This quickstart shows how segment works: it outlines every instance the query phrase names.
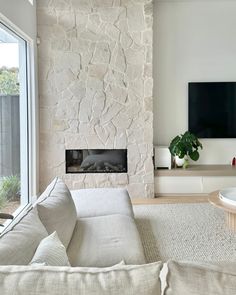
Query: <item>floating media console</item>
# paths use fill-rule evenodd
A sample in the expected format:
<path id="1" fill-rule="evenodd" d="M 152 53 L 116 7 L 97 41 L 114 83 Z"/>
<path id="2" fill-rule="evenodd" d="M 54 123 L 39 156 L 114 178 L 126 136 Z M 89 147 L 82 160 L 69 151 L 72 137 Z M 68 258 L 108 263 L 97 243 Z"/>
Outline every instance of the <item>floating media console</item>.
<path id="1" fill-rule="evenodd" d="M 80 149 L 72 150 L 66 150 L 66 173 L 127 173 L 127 149 Z"/>

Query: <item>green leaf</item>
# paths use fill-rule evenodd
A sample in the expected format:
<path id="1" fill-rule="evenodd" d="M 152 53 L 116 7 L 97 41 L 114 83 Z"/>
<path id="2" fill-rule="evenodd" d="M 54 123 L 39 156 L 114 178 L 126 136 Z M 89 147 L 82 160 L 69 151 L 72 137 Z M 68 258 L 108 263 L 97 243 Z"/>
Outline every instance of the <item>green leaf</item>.
<path id="1" fill-rule="evenodd" d="M 189 154 L 190 158 L 195 161 L 197 161 L 199 158 L 199 152 L 195 150 L 196 151 L 194 151 L 190 153 Z"/>

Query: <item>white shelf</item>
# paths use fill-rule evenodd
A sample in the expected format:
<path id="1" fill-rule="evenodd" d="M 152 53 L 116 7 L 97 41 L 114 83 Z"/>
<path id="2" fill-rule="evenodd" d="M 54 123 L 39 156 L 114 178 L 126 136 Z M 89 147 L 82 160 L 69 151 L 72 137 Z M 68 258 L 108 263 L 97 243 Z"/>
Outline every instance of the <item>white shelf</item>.
<path id="1" fill-rule="evenodd" d="M 155 170 L 155 195 L 182 194 L 201 194 L 205 195 L 215 190 L 218 190 L 227 187 L 236 186 L 236 167 L 228 165 L 194 165 L 189 167 L 186 169 L 181 168 L 167 169 L 161 169 Z"/>

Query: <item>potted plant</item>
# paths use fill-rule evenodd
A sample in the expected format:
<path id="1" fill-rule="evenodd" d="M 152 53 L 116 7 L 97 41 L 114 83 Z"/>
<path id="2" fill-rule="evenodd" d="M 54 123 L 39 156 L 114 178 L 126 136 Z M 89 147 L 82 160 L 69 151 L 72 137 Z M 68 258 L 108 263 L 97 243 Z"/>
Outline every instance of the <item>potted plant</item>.
<path id="1" fill-rule="evenodd" d="M 193 134 L 188 131 L 184 132 L 186 133 L 176 136 L 171 142 L 169 148 L 170 152 L 175 158 L 175 162 L 178 167 L 182 167 L 182 165 L 185 169 L 188 165 L 188 158 L 189 156 L 192 160 L 197 161 L 199 158 L 199 154 L 198 150 L 199 148 L 203 148 L 201 143 L 198 139 L 196 135 Z"/>

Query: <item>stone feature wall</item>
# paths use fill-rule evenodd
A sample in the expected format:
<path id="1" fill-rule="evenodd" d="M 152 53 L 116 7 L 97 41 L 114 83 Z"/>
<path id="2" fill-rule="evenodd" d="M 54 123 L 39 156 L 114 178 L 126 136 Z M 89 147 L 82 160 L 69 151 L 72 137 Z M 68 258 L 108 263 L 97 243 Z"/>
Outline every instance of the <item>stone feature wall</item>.
<path id="1" fill-rule="evenodd" d="M 132 197 L 154 197 L 154 180 L 152 159 L 153 151 L 153 105 L 152 90 L 153 86 L 152 69 L 152 41 L 153 37 L 152 18 L 152 1 L 148 0 L 38 0 L 37 4 L 38 32 L 40 43 L 38 47 L 39 69 L 40 125 L 40 187 L 42 191 L 52 178 L 56 176 L 62 177 L 71 189 L 94 187 L 127 187 Z M 116 149 L 128 148 L 128 174 L 65 174 L 65 149 Z"/>

